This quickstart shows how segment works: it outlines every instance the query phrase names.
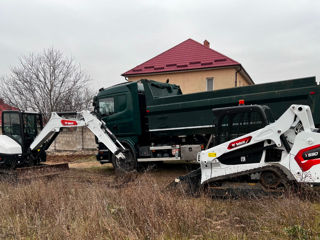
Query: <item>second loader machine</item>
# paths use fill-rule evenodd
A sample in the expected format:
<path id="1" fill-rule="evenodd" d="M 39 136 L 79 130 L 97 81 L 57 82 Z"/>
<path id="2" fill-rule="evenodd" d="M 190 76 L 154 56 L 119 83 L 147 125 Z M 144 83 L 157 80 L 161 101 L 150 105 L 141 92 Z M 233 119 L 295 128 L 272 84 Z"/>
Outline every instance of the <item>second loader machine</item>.
<path id="1" fill-rule="evenodd" d="M 200 168 L 184 176 L 176 178 L 170 186 L 181 186 L 190 193 L 195 193 L 201 189 L 206 190 L 211 196 L 226 196 L 259 194 L 280 193 L 294 186 L 306 185 L 315 186 L 320 184 L 320 134 L 314 123 L 310 108 L 305 105 L 291 105 L 278 120 L 274 121 L 268 107 L 257 105 L 230 107 L 212 110 L 216 117 L 215 126 L 216 132 L 214 136 L 215 146 L 199 152 L 196 159 L 200 164 Z"/>
<path id="2" fill-rule="evenodd" d="M 69 168 L 67 164 L 44 165 L 42 163 L 46 161 L 46 151 L 56 138 L 63 128 L 67 128 L 88 127 L 100 142 L 114 154 L 117 159 L 125 159 L 125 149 L 122 145 L 110 131 L 106 126 L 104 122 L 99 120 L 96 116 L 88 111 L 61 113 L 52 113 L 50 118 L 44 128 L 42 124 L 42 117 L 40 113 L 33 113 L 17 111 L 3 111 L 2 116 L 2 131 L 3 135 L 0 135 L 0 171 L 3 175 L 7 174 L 12 175 L 25 172 L 29 175 L 33 170 L 44 175 L 48 175 L 47 169 L 51 172 L 56 169 L 64 169 Z M 6 171 L 6 169 L 17 169 L 13 171 Z"/>

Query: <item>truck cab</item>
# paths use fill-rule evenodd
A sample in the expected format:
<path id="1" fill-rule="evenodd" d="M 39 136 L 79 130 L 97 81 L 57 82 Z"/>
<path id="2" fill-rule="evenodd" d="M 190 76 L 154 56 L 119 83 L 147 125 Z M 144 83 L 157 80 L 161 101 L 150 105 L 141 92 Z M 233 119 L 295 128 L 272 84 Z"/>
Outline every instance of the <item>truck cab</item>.
<path id="1" fill-rule="evenodd" d="M 138 82 L 129 82 L 116 85 L 106 89 L 102 88 L 94 99 L 93 103 L 95 111 L 99 118 L 104 121 L 112 133 L 114 133 L 124 146 L 132 151 L 135 158 L 139 156 L 139 148 L 141 153 L 146 149 L 140 146 L 150 146 L 150 134 L 149 129 L 147 104 L 152 102 L 154 98 L 166 97 L 171 96 L 181 95 L 182 93 L 179 87 L 175 85 L 147 80 L 142 80 Z M 96 158 L 102 163 L 112 162 L 112 155 L 102 144 L 97 141 L 99 150 Z"/>
<path id="2" fill-rule="evenodd" d="M 138 84 L 135 82 L 129 82 L 127 83 L 119 84 L 106 89 L 100 89 L 98 94 L 94 99 L 93 103 L 95 112 L 100 119 L 105 122 L 110 131 L 117 136 L 126 147 L 134 146 L 143 132 L 143 126 L 142 122 L 144 119 L 141 113 L 144 109 L 142 104 L 139 103 L 143 101 L 142 93 L 138 88 Z M 98 142 L 97 137 L 96 140 L 99 150 L 96 158 L 102 163 L 111 162 L 112 155 L 108 149 L 102 144 Z"/>

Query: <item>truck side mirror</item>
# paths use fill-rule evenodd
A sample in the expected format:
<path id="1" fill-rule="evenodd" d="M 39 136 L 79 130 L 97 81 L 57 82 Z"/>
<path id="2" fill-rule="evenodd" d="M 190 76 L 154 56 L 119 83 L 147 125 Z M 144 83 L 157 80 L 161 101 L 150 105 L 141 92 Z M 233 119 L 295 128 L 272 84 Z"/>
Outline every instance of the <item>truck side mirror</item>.
<path id="1" fill-rule="evenodd" d="M 93 101 L 93 107 L 96 107 L 97 97 L 98 96 L 94 96 Z"/>

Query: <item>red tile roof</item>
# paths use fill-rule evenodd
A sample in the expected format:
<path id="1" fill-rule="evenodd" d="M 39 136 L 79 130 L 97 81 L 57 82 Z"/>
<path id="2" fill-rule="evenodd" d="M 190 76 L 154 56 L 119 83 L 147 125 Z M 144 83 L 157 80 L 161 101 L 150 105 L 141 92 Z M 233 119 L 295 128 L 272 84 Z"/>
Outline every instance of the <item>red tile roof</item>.
<path id="1" fill-rule="evenodd" d="M 145 74 L 165 72 L 180 71 L 210 68 L 232 66 L 241 65 L 238 62 L 218 52 L 195 41 L 191 39 L 189 39 L 143 63 L 128 71 L 122 74 L 122 76 L 127 76 Z"/>
<path id="2" fill-rule="evenodd" d="M 2 111 L 7 110 L 19 110 L 19 109 L 9 105 L 5 103 L 4 102 L 1 98 L 0 101 L 0 127 L 2 124 Z"/>

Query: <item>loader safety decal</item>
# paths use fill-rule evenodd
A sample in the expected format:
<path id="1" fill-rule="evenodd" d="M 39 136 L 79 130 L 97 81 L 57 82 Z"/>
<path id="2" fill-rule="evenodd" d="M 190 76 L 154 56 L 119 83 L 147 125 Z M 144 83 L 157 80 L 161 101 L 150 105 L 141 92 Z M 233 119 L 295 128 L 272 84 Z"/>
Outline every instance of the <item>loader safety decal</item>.
<path id="1" fill-rule="evenodd" d="M 77 122 L 72 120 L 61 120 L 62 125 L 65 126 L 76 126 L 77 124 Z"/>
<path id="2" fill-rule="evenodd" d="M 243 145 L 246 144 L 247 144 L 251 141 L 252 137 L 250 136 L 243 138 L 230 143 L 228 146 L 228 148 L 229 150 Z"/>
<path id="3" fill-rule="evenodd" d="M 302 170 L 303 171 L 307 171 L 312 167 L 315 165 L 320 164 L 320 145 L 317 145 L 313 146 L 306 148 L 300 150 L 295 157 L 295 159 L 297 163 Z"/>
<path id="4" fill-rule="evenodd" d="M 215 152 L 210 152 L 212 153 L 208 153 L 208 157 L 216 157 L 217 156 Z"/>

